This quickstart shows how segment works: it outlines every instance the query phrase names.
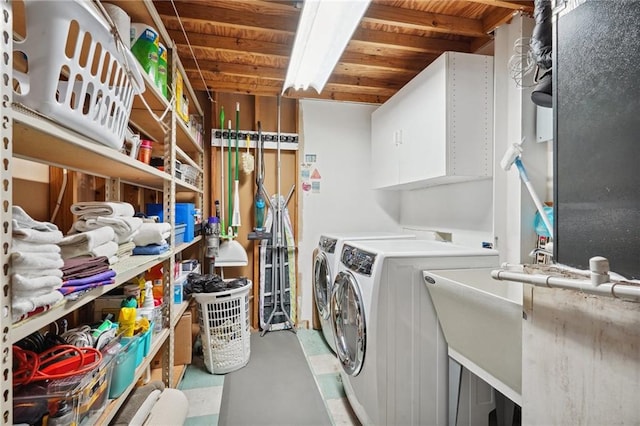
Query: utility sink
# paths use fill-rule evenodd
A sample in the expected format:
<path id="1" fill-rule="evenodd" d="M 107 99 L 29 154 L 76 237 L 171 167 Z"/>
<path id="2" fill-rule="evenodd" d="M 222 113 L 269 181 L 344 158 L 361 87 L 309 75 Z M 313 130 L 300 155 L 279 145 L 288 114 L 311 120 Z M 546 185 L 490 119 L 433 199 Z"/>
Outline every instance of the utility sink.
<path id="1" fill-rule="evenodd" d="M 429 291 L 448 345 L 449 356 L 481 378 L 494 388 L 521 406 L 522 348 L 522 284 L 494 280 L 491 276 L 491 269 L 467 269 L 423 271 L 424 282 Z"/>

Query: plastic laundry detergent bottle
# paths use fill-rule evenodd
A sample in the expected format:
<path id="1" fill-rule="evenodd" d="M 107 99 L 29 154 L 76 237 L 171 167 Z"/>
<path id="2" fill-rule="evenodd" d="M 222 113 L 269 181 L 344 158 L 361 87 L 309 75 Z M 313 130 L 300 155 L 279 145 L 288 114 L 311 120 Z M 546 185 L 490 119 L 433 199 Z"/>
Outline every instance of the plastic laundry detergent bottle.
<path id="1" fill-rule="evenodd" d="M 152 284 L 153 296 L 154 299 L 162 299 L 164 295 L 163 276 L 163 269 L 162 264 L 158 264 L 147 271 L 145 275 L 145 281 L 151 281 Z"/>

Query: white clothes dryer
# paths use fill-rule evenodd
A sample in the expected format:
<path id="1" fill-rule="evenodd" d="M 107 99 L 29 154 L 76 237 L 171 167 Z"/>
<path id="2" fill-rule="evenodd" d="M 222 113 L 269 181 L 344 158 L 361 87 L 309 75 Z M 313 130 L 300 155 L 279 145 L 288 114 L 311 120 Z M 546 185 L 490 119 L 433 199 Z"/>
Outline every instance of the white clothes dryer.
<path id="1" fill-rule="evenodd" d="M 447 346 L 422 275 L 423 269 L 458 269 L 499 266 L 498 254 L 495 250 L 465 247 L 444 242 L 422 240 L 353 241 L 344 244 L 337 270 L 331 297 L 331 314 L 336 343 L 336 352 L 342 367 L 341 375 L 346 394 L 355 413 L 364 425 L 446 425 L 448 420 L 448 359 Z"/>
<path id="2" fill-rule="evenodd" d="M 335 345 L 332 327 L 330 323 L 329 300 L 333 283 L 335 276 L 336 265 L 339 261 L 339 254 L 345 241 L 383 240 L 396 239 L 414 239 L 414 235 L 395 232 L 388 232 L 373 231 L 369 232 L 358 232 L 326 233 L 320 236 L 318 246 L 313 253 L 313 285 L 316 307 L 320 320 L 323 335 L 330 348 L 335 352 Z"/>

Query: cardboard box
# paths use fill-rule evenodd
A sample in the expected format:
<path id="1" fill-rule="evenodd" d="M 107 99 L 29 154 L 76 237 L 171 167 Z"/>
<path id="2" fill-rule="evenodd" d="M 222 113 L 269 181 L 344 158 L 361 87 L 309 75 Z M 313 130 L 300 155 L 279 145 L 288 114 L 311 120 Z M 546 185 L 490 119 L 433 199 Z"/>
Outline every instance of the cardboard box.
<path id="1" fill-rule="evenodd" d="M 192 319 L 191 312 L 187 311 L 183 315 L 175 327 L 174 346 L 175 350 L 174 355 L 174 365 L 178 365 L 191 364 L 192 360 L 192 348 L 193 344 L 192 340 L 191 327 Z"/>
<path id="2" fill-rule="evenodd" d="M 98 322 L 102 321 L 108 314 L 113 314 L 113 321 L 117 322 L 119 313 L 121 306 L 122 301 L 125 299 L 125 296 L 105 296 L 107 295 L 94 299 L 93 317 L 93 321 Z"/>
<path id="3" fill-rule="evenodd" d="M 192 316 L 190 311 L 186 311 L 176 325 L 174 332 L 174 365 L 180 365 L 191 364 L 192 360 L 192 348 L 193 344 L 192 335 Z M 151 369 L 162 368 L 162 349 L 153 359 L 151 362 Z"/>

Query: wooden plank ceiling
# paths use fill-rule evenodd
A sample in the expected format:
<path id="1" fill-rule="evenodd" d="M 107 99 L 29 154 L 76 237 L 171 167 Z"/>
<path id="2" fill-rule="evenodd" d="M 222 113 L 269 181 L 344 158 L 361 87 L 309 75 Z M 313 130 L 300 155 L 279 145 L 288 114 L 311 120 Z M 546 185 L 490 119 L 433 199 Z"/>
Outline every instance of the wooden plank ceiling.
<path id="1" fill-rule="evenodd" d="M 303 92 L 288 90 L 284 97 L 331 99 L 356 102 L 383 103 L 444 51 L 476 52 L 490 42 L 494 29 L 507 22 L 517 13 L 532 14 L 534 1 L 480 0 L 373 0 L 324 89 L 320 95 L 313 90 Z M 177 47 L 178 54 L 195 90 L 203 90 L 273 96 L 281 93 L 300 13 L 302 2 L 291 1 L 237 0 L 199 0 L 179 1 L 154 0 L 154 4 Z"/>

